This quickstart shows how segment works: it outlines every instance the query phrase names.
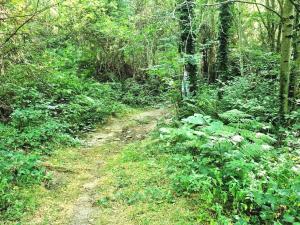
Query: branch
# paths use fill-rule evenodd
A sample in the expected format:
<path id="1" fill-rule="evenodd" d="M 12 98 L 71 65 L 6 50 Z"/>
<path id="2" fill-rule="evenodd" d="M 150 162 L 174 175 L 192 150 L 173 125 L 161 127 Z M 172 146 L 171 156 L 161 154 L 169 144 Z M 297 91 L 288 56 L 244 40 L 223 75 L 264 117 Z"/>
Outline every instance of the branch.
<path id="1" fill-rule="evenodd" d="M 283 18 L 278 12 L 271 8 L 261 3 L 254 2 L 241 0 L 229 0 L 219 3 L 209 4 L 201 5 L 204 6 L 218 6 L 223 4 L 236 3 L 234 2 L 249 4 L 257 5 L 261 6 L 277 15 L 279 18 L 283 19 Z M 294 0 L 290 0 L 292 1 Z"/>
<path id="2" fill-rule="evenodd" d="M 256 7 L 259 13 L 259 17 L 260 17 L 263 24 L 266 29 L 268 30 L 268 27 L 266 22 L 261 14 L 262 14 L 259 7 L 258 6 L 257 4 Z"/>
<path id="3" fill-rule="evenodd" d="M 18 27 L 10 34 L 0 46 L 0 49 L 2 49 L 11 39 L 13 37 L 17 34 L 19 30 L 20 30 L 35 17 L 38 15 L 51 8 L 58 5 L 64 1 L 48 6 L 43 8 L 44 9 L 38 10 L 39 0 L 38 0 L 37 5 L 35 12 Z"/>
<path id="4" fill-rule="evenodd" d="M 300 12 L 300 3 L 296 3 L 295 0 L 290 0 L 293 5 L 294 5 L 296 10 L 299 12 Z"/>
<path id="5" fill-rule="evenodd" d="M 11 19 L 22 18 L 31 16 L 34 14 L 26 14 L 24 15 L 18 15 L 12 16 L 2 17 L 1 16 L 0 21 L 3 21 Z"/>
<path id="6" fill-rule="evenodd" d="M 22 23 L 14 32 L 10 34 L 0 46 L 0 50 L 1 49 L 9 42 L 12 37 L 16 35 L 18 31 L 33 19 L 36 15 L 37 14 L 33 14 L 33 15 Z"/>
<path id="7" fill-rule="evenodd" d="M 0 18 L 0 20 L 4 21 L 7 20 L 11 19 L 20 18 L 29 17 L 35 14 L 39 14 L 45 11 L 46 10 L 58 5 L 63 2 L 61 2 L 51 5 L 39 10 L 37 10 L 37 7 L 35 10 L 33 14 L 29 14 L 19 15 L 9 16 Z"/>

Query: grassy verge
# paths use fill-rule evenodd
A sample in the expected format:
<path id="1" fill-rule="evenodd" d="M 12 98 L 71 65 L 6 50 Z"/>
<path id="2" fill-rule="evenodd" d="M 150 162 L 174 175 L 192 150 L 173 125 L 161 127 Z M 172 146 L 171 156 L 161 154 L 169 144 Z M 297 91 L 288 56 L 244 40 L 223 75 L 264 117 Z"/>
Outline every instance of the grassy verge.
<path id="1" fill-rule="evenodd" d="M 119 146 L 115 144 L 107 144 L 97 148 L 89 149 L 88 151 L 80 148 L 76 148 L 62 149 L 58 150 L 48 159 L 46 163 L 49 167 L 49 170 L 52 170 L 51 175 L 52 178 L 48 184 L 36 186 L 27 194 L 26 198 L 31 200 L 35 205 L 23 215 L 20 224 L 37 224 L 41 225 L 56 224 L 62 225 L 64 224 L 68 224 L 73 211 L 73 207 L 81 193 L 84 193 L 83 184 L 87 183 L 90 180 L 95 178 L 100 171 L 99 167 L 105 164 L 105 160 L 111 156 L 111 149 L 115 149 Z M 9 223 L 12 224 L 19 224 L 17 223 Z"/>
<path id="2" fill-rule="evenodd" d="M 172 189 L 166 170 L 166 165 L 169 160 L 170 155 L 166 154 L 157 154 L 155 147 L 157 143 L 151 139 L 146 141 L 138 142 L 126 146 L 122 153 L 111 159 L 105 169 L 104 174 L 101 179 L 101 187 L 98 191 L 99 194 L 97 203 L 101 208 L 101 213 L 97 224 L 130 224 L 153 225 L 157 224 L 161 225 L 166 224 L 166 225 L 173 224 L 183 225 L 195 224 L 196 213 L 193 209 L 192 201 L 175 195 Z"/>
<path id="3" fill-rule="evenodd" d="M 22 217 L 20 224 L 60 224 L 58 225 L 68 224 L 76 218 L 76 209 L 93 210 L 93 216 L 91 213 L 90 218 L 94 219 L 94 213 L 102 215 L 102 197 L 98 196 L 97 187 L 106 188 L 108 193 L 113 190 L 113 186 L 106 186 L 101 183 L 107 180 L 107 176 L 110 172 L 114 174 L 114 169 L 113 165 L 117 157 L 123 157 L 122 150 L 127 148 L 128 143 L 140 138 L 140 133 L 145 134 L 152 129 L 157 113 L 156 111 L 147 111 L 135 109 L 130 111 L 130 115 L 127 115 L 126 119 L 113 119 L 106 125 L 101 127 L 87 137 L 87 146 L 83 148 L 64 148 L 54 151 L 52 155 L 44 160 L 43 165 L 47 170 L 51 178 L 42 185 L 36 185 L 31 188 L 26 188 L 27 191 L 23 198 L 28 199 L 33 203 Z M 88 194 L 89 202 L 87 208 L 84 204 L 80 205 L 80 200 L 84 194 Z M 17 224 L 19 223 L 7 222 L 2 221 L 0 224 Z M 124 112 L 122 116 L 129 114 Z M 119 179 L 116 174 L 115 178 Z"/>

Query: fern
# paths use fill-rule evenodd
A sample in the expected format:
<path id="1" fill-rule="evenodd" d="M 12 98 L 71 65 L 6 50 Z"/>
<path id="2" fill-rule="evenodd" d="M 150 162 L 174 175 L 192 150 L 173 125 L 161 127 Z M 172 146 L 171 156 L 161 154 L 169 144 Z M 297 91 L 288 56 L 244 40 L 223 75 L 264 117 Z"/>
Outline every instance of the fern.
<path id="1" fill-rule="evenodd" d="M 164 144 L 168 150 L 174 154 L 171 161 L 172 169 L 170 177 L 175 191 L 180 195 L 198 195 L 202 203 L 209 205 L 218 220 L 236 221 L 234 215 L 244 218 L 251 224 L 270 224 L 276 221 L 285 222 L 287 217 L 298 221 L 300 213 L 297 205 L 299 201 L 297 185 L 295 183 L 299 184 L 298 168 L 292 160 L 287 160 L 288 156 L 272 146 L 277 141 L 269 134 L 258 132 L 265 125 L 253 119 L 247 114 L 237 110 L 232 110 L 220 115 L 224 121 L 230 122 L 226 125 L 221 121 L 198 114 L 183 120 L 183 125 L 169 130 L 165 128 L 161 130 Z M 258 125 L 253 129 L 247 129 L 252 123 Z"/>
<path id="2" fill-rule="evenodd" d="M 248 114 L 243 112 L 236 109 L 235 109 L 219 114 L 219 116 L 220 118 L 227 122 L 233 123 L 242 122 L 243 119 L 247 119 L 251 118 L 251 115 Z"/>

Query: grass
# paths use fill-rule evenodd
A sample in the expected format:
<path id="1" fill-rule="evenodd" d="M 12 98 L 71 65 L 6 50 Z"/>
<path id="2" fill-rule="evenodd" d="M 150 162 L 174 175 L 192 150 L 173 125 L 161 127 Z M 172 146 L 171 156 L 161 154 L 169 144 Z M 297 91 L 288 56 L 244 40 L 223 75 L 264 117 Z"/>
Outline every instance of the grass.
<path id="1" fill-rule="evenodd" d="M 74 209 L 81 195 L 86 193 L 84 186 L 93 180 L 97 185 L 90 192 L 93 205 L 93 224 L 137 225 L 190 225 L 195 224 L 197 213 L 190 199 L 177 196 L 173 192 L 166 169 L 166 165 L 170 159 L 170 155 L 160 153 L 154 148 L 157 144 L 155 140 L 149 139 L 134 141 L 119 141 L 113 137 L 109 142 L 89 148 L 80 148 L 58 149 L 43 163 L 52 172 L 50 181 L 42 186 L 36 186 L 25 193 L 32 203 L 32 207 L 18 224 L 61 225 L 68 224 L 74 217 Z M 136 120 L 130 119 L 121 124 L 114 122 L 124 129 L 129 128 L 143 132 L 139 129 L 146 128 L 148 117 Z M 115 127 L 108 124 L 106 132 L 111 132 Z M 100 126 L 99 131 L 103 130 Z"/>
<path id="2" fill-rule="evenodd" d="M 42 225 L 53 224 L 66 224 L 66 220 L 72 212 L 72 206 L 82 191 L 81 185 L 92 177 L 91 173 L 93 164 L 87 163 L 89 162 L 103 151 L 106 149 L 93 149 L 87 155 L 84 151 L 77 149 L 64 149 L 58 150 L 46 163 L 57 171 L 52 172 L 52 179 L 48 185 L 37 187 L 34 196 L 37 202 L 38 208 L 34 215 L 29 214 L 22 220 L 21 224 L 38 224 Z M 64 168 L 64 171 L 63 171 L 59 168 Z"/>
<path id="3" fill-rule="evenodd" d="M 108 164 L 101 179 L 101 187 L 98 192 L 99 194 L 97 203 L 101 208 L 101 214 L 97 224 L 117 224 L 162 225 L 168 225 L 172 224 L 177 225 L 184 225 L 195 224 L 196 213 L 192 208 L 190 203 L 187 199 L 176 196 L 173 193 L 165 170 L 165 166 L 168 160 L 169 155 L 152 155 L 149 146 L 156 146 L 151 139 L 146 141 L 138 142 L 126 146 L 122 153 L 113 158 Z"/>
<path id="4" fill-rule="evenodd" d="M 78 197 L 82 192 L 82 185 L 94 177 L 100 177 L 100 179 L 95 200 L 95 205 L 98 213 L 96 223 L 100 225 L 110 224 L 119 225 L 117 224 L 162 225 L 195 225 L 194 220 L 197 216 L 190 202 L 186 198 L 175 196 L 173 193 L 165 170 L 165 166 L 168 160 L 169 155 L 161 155 L 155 156 L 151 154 L 152 149 L 147 149 L 150 145 L 154 146 L 151 140 L 145 140 L 123 146 L 119 143 L 107 144 L 101 147 L 89 150 L 88 153 L 79 149 L 63 149 L 59 150 L 49 159 L 47 163 L 58 170 L 63 167 L 65 171 L 55 172 L 52 175 L 53 178 L 50 183 L 45 186 L 37 186 L 31 190 L 27 190 L 26 194 L 31 196 L 32 202 L 32 210 L 37 207 L 37 209 L 34 214 L 28 213 L 19 224 L 35 224 L 44 225 L 55 224 L 60 225 L 67 224 L 72 213 L 73 207 Z M 94 168 L 97 164 L 101 164 L 98 168 Z"/>

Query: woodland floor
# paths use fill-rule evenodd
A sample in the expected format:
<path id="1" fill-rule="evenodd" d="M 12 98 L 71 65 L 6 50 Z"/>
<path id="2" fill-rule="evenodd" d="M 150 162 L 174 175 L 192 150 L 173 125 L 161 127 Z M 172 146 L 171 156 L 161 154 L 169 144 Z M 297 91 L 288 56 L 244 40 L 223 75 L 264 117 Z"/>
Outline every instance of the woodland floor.
<path id="1" fill-rule="evenodd" d="M 185 218 L 190 218 L 189 212 L 184 209 L 186 203 L 178 200 L 175 206 L 173 201 L 160 201 L 160 195 L 167 195 L 163 188 L 158 188 L 158 183 L 165 183 L 161 169 L 154 160 L 150 159 L 145 160 L 139 152 L 140 147 L 147 141 L 147 136 L 156 126 L 158 122 L 168 114 L 167 109 L 153 109 L 145 111 L 134 113 L 126 117 L 112 119 L 104 126 L 100 127 L 86 138 L 86 146 L 79 148 L 58 150 L 44 165 L 52 172 L 53 178 L 47 187 L 42 187 L 34 193 L 40 204 L 34 215 L 23 219 L 22 224 L 53 224 L 62 225 L 67 224 L 76 225 L 109 224 L 113 225 L 124 224 L 189 224 Z M 140 192 L 145 188 L 150 193 L 150 199 L 142 199 Z"/>

